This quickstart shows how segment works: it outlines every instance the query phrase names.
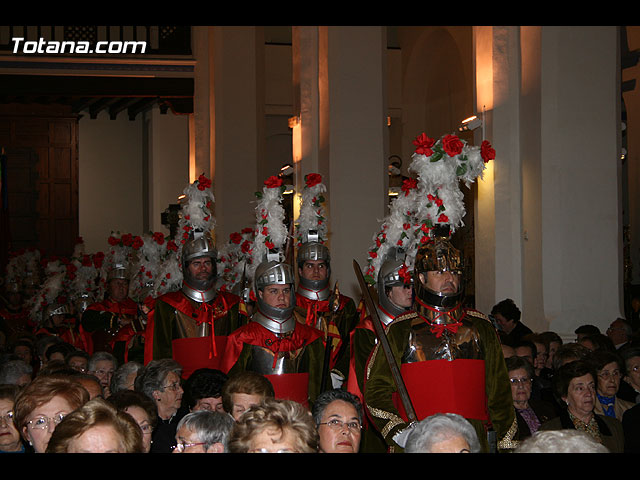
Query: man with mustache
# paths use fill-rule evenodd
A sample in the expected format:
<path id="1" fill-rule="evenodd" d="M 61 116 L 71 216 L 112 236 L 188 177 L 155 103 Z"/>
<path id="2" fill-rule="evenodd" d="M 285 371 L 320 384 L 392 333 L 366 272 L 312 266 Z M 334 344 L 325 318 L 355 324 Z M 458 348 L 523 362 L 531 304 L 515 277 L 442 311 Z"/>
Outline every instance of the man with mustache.
<path id="1" fill-rule="evenodd" d="M 510 383 L 497 333 L 486 315 L 464 306 L 463 267 L 460 252 L 449 242 L 449 227 L 434 227 L 428 242 L 421 245 L 416 254 L 414 273 L 415 302 L 413 311 L 399 316 L 387 327 L 386 334 L 418 421 L 439 412 L 454 413 L 467 418 L 476 430 L 484 452 L 492 451 L 492 440 L 487 434 L 490 426 L 496 432 L 497 447 L 507 448 L 507 443 L 501 442 L 514 425 L 515 416 L 512 402 Z M 367 409 L 377 429 L 381 432 L 391 451 L 402 449 L 411 430 L 408 414 L 399 398 L 389 364 L 378 343 L 372 352 L 366 370 L 364 398 Z"/>

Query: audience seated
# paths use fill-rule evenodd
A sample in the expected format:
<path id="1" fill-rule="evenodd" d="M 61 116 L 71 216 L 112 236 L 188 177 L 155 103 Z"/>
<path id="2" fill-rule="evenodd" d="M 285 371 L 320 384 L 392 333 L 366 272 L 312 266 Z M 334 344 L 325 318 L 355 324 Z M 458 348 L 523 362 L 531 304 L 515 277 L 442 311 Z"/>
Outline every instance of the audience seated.
<path id="1" fill-rule="evenodd" d="M 451 413 L 439 413 L 423 419 L 413 427 L 405 445 L 404 453 L 479 453 L 481 449 L 477 434 L 473 426 L 462 416 Z"/>
<path id="2" fill-rule="evenodd" d="M 311 414 L 307 408 L 294 401 L 267 397 L 261 404 L 251 407 L 236 421 L 232 430 L 229 442 L 229 452 L 234 453 L 317 453 L 319 436 Z"/>
<path id="3" fill-rule="evenodd" d="M 172 453 L 224 453 L 228 452 L 228 442 L 231 431 L 234 425 L 233 418 L 226 413 L 213 410 L 198 410 L 185 415 L 178 424 L 175 438 L 176 442 Z"/>

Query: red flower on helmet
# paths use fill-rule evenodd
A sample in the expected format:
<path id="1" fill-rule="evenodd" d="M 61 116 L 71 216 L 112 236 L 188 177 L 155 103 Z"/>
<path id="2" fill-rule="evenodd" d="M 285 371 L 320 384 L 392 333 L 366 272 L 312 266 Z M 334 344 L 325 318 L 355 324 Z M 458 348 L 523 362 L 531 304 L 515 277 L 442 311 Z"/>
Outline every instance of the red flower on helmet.
<path id="1" fill-rule="evenodd" d="M 404 179 L 401 189 L 405 192 L 405 196 L 408 196 L 411 190 L 417 188 L 417 180 L 412 178 Z"/>
<path id="2" fill-rule="evenodd" d="M 126 234 L 122 235 L 121 239 L 124 246 L 131 246 L 133 242 L 133 235 L 131 234 Z"/>
<path id="3" fill-rule="evenodd" d="M 201 174 L 198 178 L 198 183 L 197 188 L 203 192 L 206 188 L 210 188 L 212 184 L 211 180 L 207 178 L 204 174 Z"/>
<path id="4" fill-rule="evenodd" d="M 169 240 L 167 243 L 167 248 L 168 250 L 177 251 L 178 249 L 177 245 L 176 244 L 173 240 Z"/>
<path id="5" fill-rule="evenodd" d="M 449 218 L 444 214 L 441 214 L 438 218 L 438 222 L 441 223 L 445 223 L 449 222 Z"/>
<path id="6" fill-rule="evenodd" d="M 266 180 L 264 181 L 264 185 L 268 188 L 277 188 L 281 186 L 282 186 L 282 180 L 280 177 L 276 176 L 271 176 Z"/>
<path id="7" fill-rule="evenodd" d="M 144 242 L 140 236 L 137 236 L 133 238 L 132 244 L 132 248 L 136 249 L 136 250 L 140 248 L 144 245 Z"/>
<path id="8" fill-rule="evenodd" d="M 237 232 L 233 232 L 235 233 L 230 234 L 230 241 L 235 244 L 240 244 L 242 240 L 242 236 Z"/>
<path id="9" fill-rule="evenodd" d="M 164 243 L 165 237 L 164 239 L 164 234 L 161 232 L 154 232 L 152 236 L 153 240 L 158 244 L 161 245 Z"/>
<path id="10" fill-rule="evenodd" d="M 116 238 L 118 237 L 110 236 L 108 239 L 108 243 L 112 246 L 118 245 L 120 243 L 120 239 Z"/>
<path id="11" fill-rule="evenodd" d="M 491 160 L 495 159 L 495 151 L 487 140 L 483 140 L 482 144 L 481 145 L 481 156 L 484 162 L 486 163 Z"/>
<path id="12" fill-rule="evenodd" d="M 314 173 L 310 173 L 305 176 L 305 180 L 307 187 L 312 187 L 322 182 L 322 177 L 320 174 Z"/>
<path id="13" fill-rule="evenodd" d="M 445 136 L 442 140 L 442 144 L 443 148 L 448 155 L 452 157 L 461 153 L 464 145 L 462 141 L 455 135 L 450 134 Z"/>
<path id="14" fill-rule="evenodd" d="M 433 150 L 431 148 L 435 143 L 434 139 L 430 138 L 424 133 L 423 133 L 412 142 L 416 147 L 415 153 L 423 155 L 430 156 L 433 154 Z"/>

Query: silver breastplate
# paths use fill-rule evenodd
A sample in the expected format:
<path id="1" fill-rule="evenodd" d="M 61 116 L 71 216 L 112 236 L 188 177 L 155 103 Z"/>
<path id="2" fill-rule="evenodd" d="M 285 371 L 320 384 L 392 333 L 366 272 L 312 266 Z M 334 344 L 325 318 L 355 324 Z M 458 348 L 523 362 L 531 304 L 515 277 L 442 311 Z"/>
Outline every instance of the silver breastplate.
<path id="1" fill-rule="evenodd" d="M 299 285 L 296 291 L 298 294 L 308 299 L 316 301 L 324 301 L 328 299 L 331 295 L 331 291 L 327 285 L 320 289 L 315 289 L 308 287 L 304 287 L 303 285 Z"/>
<path id="2" fill-rule="evenodd" d="M 206 290 L 199 290 L 183 282 L 181 290 L 184 295 L 190 299 L 199 302 L 210 302 L 216 297 L 217 293 L 215 285 L 210 288 Z"/>
<path id="3" fill-rule="evenodd" d="M 431 326 L 422 319 L 418 318 L 412 321 L 407 347 L 403 355 L 402 363 L 412 363 L 421 361 L 434 360 L 481 359 L 482 357 L 479 341 L 479 333 L 472 323 L 464 320 L 455 333 L 445 329 L 439 337 L 431 331 Z"/>
<path id="4" fill-rule="evenodd" d="M 253 345 L 250 357 L 251 358 L 246 368 L 247 369 L 263 375 L 274 375 L 290 373 L 300 373 L 300 366 L 302 355 L 306 347 L 302 347 L 294 351 L 274 353 L 265 347 Z"/>
<path id="5" fill-rule="evenodd" d="M 211 324 L 204 322 L 198 325 L 194 319 L 187 315 L 175 309 L 176 320 L 176 324 L 178 336 L 177 338 L 188 338 L 209 336 L 211 333 Z"/>
<path id="6" fill-rule="evenodd" d="M 258 310 L 252 317 L 251 321 L 257 322 L 268 330 L 276 335 L 284 335 L 295 330 L 296 321 L 294 316 L 292 313 L 286 320 L 282 320 L 270 317 L 269 317 Z"/>

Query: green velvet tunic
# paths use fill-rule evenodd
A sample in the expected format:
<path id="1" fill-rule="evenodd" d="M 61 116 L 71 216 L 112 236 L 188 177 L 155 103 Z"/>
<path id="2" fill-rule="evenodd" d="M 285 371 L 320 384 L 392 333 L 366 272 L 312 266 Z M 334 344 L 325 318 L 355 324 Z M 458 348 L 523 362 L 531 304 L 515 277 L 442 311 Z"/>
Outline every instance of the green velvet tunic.
<path id="1" fill-rule="evenodd" d="M 479 343 L 485 368 L 485 389 L 490 420 L 499 442 L 514 424 L 515 416 L 509 379 L 500 343 L 494 328 L 488 319 L 478 312 L 468 310 L 463 321 L 470 322 L 479 334 Z M 372 353 L 370 363 L 367 367 L 364 397 L 366 406 L 377 428 L 381 432 L 387 443 L 395 451 L 403 450 L 393 440 L 393 436 L 407 426 L 392 402 L 392 394 L 397 391 L 388 362 L 382 349 L 377 345 Z M 387 337 L 396 362 L 401 367 L 403 355 L 407 347 L 412 323 L 418 316 L 414 313 L 398 317 L 387 328 Z M 486 428 L 482 420 L 468 419 L 476 429 L 483 451 L 489 451 Z"/>

